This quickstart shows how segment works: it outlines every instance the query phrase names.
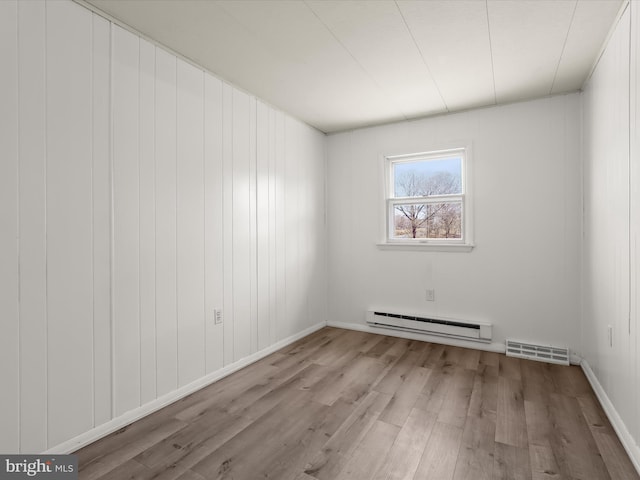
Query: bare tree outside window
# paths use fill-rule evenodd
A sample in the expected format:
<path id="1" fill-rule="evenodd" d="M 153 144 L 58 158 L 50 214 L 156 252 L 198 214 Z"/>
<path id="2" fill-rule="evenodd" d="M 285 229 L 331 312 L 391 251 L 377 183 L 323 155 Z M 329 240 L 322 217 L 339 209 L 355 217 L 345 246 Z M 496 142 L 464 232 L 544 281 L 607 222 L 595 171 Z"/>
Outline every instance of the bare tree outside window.
<path id="1" fill-rule="evenodd" d="M 461 238 L 461 207 L 460 202 L 444 202 L 440 203 L 414 203 L 403 205 L 396 205 L 394 211 L 395 236 L 402 238 Z M 422 198 L 438 196 L 459 194 L 461 190 L 461 175 L 447 171 L 440 171 L 432 173 L 421 172 L 416 169 L 411 169 L 400 172 L 395 179 L 395 197 Z"/>
<path id="2" fill-rule="evenodd" d="M 385 200 L 386 208 L 386 245 L 412 245 L 429 250 L 453 251 L 464 248 L 472 248 L 472 220 L 469 191 L 468 151 L 466 146 L 455 148 L 389 156 L 384 156 L 386 172 Z"/>

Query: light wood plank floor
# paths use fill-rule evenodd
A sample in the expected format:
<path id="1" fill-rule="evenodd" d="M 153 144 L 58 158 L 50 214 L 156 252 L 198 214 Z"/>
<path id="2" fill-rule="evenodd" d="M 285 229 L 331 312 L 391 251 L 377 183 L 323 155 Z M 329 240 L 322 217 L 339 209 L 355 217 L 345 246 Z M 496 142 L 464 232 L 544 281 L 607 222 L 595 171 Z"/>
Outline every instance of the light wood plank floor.
<path id="1" fill-rule="evenodd" d="M 332 328 L 325 328 L 214 384 L 76 452 L 79 457 L 80 479 L 172 479 L 189 480 L 234 479 L 316 480 L 451 479 L 639 479 L 581 370 L 512 358 L 493 353 Z"/>

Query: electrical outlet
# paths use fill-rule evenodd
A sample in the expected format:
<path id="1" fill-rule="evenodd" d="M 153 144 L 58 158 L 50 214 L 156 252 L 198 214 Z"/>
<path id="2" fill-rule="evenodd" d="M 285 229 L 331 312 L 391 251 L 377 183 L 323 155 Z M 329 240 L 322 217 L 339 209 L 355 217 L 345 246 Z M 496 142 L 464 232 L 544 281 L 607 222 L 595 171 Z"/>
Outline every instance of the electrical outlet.
<path id="1" fill-rule="evenodd" d="M 425 297 L 427 301 L 434 301 L 435 299 L 435 291 L 432 289 L 427 289 L 426 292 L 426 297 Z"/>
<path id="2" fill-rule="evenodd" d="M 215 310 L 214 311 L 214 323 L 217 324 L 221 324 L 223 323 L 223 319 L 222 310 L 217 309 Z"/>
<path id="3" fill-rule="evenodd" d="M 612 325 L 608 325 L 607 327 L 608 335 L 608 342 L 610 347 L 613 347 L 613 329 Z"/>

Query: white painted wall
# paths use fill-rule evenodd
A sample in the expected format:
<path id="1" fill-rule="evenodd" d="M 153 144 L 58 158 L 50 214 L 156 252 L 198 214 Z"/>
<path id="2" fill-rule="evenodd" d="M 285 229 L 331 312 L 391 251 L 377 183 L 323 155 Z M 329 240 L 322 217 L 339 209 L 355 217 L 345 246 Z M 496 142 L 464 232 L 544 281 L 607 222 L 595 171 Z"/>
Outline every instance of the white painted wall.
<path id="1" fill-rule="evenodd" d="M 336 134 L 328 136 L 329 322 L 365 325 L 365 311 L 371 307 L 491 322 L 494 326 L 494 342 L 503 342 L 505 337 L 571 347 L 579 352 L 581 208 L 580 97 L 575 94 Z M 475 223 L 475 248 L 471 253 L 381 250 L 377 246 L 383 221 L 381 156 L 390 153 L 411 153 L 424 151 L 457 141 L 469 141 L 472 145 L 472 156 Z M 425 301 L 425 289 L 435 289 L 435 302 Z"/>
<path id="2" fill-rule="evenodd" d="M 0 192 L 0 452 L 42 452 L 121 418 L 194 385 L 324 321 L 326 300 L 324 200 L 324 135 L 70 1 L 27 2 L 8 0 L 0 2 Z M 224 309 L 224 324 L 214 326 L 213 309 Z"/>
<path id="3" fill-rule="evenodd" d="M 640 35 L 640 3 L 633 1 L 628 7 L 616 26 L 595 71 L 585 87 L 583 96 L 584 154 L 584 284 L 582 332 L 585 362 L 595 377 L 596 386 L 619 434 L 636 464 L 640 468 L 640 364 L 638 320 L 640 257 L 640 155 L 638 129 L 638 51 Z M 608 326 L 613 329 L 613 344 L 609 345 Z"/>

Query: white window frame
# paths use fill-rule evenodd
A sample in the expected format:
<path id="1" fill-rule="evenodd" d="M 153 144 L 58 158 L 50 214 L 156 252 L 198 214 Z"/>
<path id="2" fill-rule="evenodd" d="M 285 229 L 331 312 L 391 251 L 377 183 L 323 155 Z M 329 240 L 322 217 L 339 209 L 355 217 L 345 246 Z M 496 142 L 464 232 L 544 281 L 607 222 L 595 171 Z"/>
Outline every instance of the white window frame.
<path id="1" fill-rule="evenodd" d="M 473 212 L 471 170 L 471 148 L 468 142 L 460 142 L 447 148 L 429 149 L 422 149 L 416 153 L 386 154 L 382 155 L 383 181 L 383 223 L 382 242 L 378 243 L 379 248 L 436 251 L 470 251 L 474 248 L 473 237 Z M 461 178 L 462 188 L 461 194 L 451 194 L 426 197 L 393 197 L 394 188 L 393 165 L 402 162 L 413 162 L 421 160 L 436 160 L 454 156 L 462 158 Z M 396 205 L 440 203 L 444 201 L 451 201 L 460 202 L 462 206 L 461 237 L 455 239 L 393 238 L 394 226 L 394 210 Z"/>

